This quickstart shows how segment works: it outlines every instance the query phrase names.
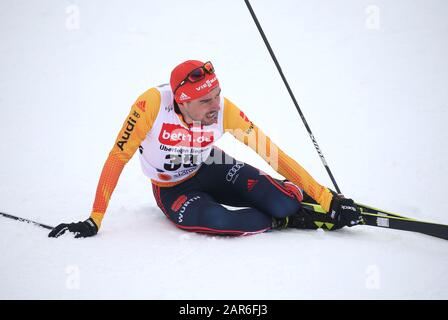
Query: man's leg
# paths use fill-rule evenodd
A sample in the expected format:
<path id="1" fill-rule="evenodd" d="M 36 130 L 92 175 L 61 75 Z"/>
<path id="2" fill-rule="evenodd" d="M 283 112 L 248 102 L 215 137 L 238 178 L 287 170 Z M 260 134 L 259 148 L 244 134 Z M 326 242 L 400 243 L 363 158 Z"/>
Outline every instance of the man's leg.
<path id="1" fill-rule="evenodd" d="M 290 183 L 275 179 L 249 164 L 238 161 L 230 157 L 220 150 L 215 149 L 212 155 L 215 162 L 203 165 L 196 176 L 203 190 L 212 196 L 217 202 L 228 205 L 238 207 L 248 207 L 255 208 L 274 218 L 282 218 L 296 214 L 301 208 L 302 192 L 298 187 Z M 217 156 L 216 151 L 223 156 Z"/>
<path id="2" fill-rule="evenodd" d="M 194 182 L 195 177 L 178 186 L 167 188 L 161 188 L 153 185 L 154 195 L 159 206 L 168 218 L 180 228 L 187 231 L 213 234 L 224 235 L 246 235 L 264 232 L 272 228 L 272 218 L 256 209 L 250 208 L 233 211 L 226 208 L 214 200 L 209 194 L 191 187 Z"/>
<path id="3" fill-rule="evenodd" d="M 208 192 L 217 202 L 238 207 L 242 206 L 255 208 L 265 213 L 273 218 L 274 224 L 280 228 L 286 226 L 303 229 L 313 229 L 322 228 L 330 230 L 334 230 L 340 228 L 332 223 L 331 218 L 327 215 L 323 213 L 315 213 L 303 208 L 300 203 L 305 196 L 305 201 L 313 200 L 298 187 L 289 181 L 275 179 L 252 166 L 234 159 L 227 155 L 222 150 L 216 149 L 212 155 L 215 162 L 204 165 L 200 170 L 197 176 L 202 188 Z"/>

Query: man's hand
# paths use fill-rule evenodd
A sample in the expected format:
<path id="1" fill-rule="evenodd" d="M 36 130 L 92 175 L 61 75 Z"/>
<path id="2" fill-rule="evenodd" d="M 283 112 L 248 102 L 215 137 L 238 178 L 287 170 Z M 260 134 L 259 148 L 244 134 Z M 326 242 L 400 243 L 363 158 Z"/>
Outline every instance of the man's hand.
<path id="1" fill-rule="evenodd" d="M 88 237 L 96 235 L 98 231 L 98 228 L 93 219 L 90 218 L 82 222 L 66 224 L 62 223 L 57 226 L 50 232 L 48 236 L 57 238 L 62 235 L 67 231 L 74 233 L 76 239 L 77 238 L 84 237 Z"/>
<path id="2" fill-rule="evenodd" d="M 352 226 L 365 223 L 360 211 L 352 199 L 345 198 L 341 195 L 334 195 L 331 204 L 329 213 L 331 217 L 337 224 L 335 225 L 352 227 Z"/>

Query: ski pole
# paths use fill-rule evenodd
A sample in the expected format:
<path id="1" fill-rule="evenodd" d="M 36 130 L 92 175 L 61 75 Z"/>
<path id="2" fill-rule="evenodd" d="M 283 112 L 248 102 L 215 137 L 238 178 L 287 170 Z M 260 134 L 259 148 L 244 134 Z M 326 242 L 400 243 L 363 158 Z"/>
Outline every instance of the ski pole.
<path id="1" fill-rule="evenodd" d="M 1 212 L 0 211 L 0 215 L 4 217 L 19 221 L 24 222 L 30 223 L 43 228 L 52 230 L 54 228 L 52 227 L 38 222 L 23 218 L 8 214 Z"/>
<path id="2" fill-rule="evenodd" d="M 341 192 L 332 173 L 318 144 L 307 122 L 303 113 L 300 108 L 296 99 L 285 77 L 278 61 L 270 45 L 256 16 L 256 15 L 251 6 L 249 0 L 244 0 L 258 29 L 271 56 L 283 81 L 296 108 L 305 126 L 314 145 L 327 172 L 328 173 L 337 192 L 340 194 Z"/>

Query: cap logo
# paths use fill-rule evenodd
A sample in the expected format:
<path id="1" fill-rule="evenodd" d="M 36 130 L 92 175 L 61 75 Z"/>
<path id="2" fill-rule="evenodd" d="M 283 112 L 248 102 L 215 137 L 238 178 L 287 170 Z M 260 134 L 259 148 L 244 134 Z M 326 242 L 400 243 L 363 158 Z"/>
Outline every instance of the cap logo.
<path id="1" fill-rule="evenodd" d="M 200 91 L 206 88 L 208 88 L 212 87 L 213 84 L 217 79 L 216 75 L 213 79 L 208 80 L 200 86 L 195 88 L 197 90 L 195 91 Z"/>
<path id="2" fill-rule="evenodd" d="M 186 94 L 183 92 L 182 92 L 179 98 L 181 99 L 179 100 L 183 100 L 190 99 L 190 97 Z"/>

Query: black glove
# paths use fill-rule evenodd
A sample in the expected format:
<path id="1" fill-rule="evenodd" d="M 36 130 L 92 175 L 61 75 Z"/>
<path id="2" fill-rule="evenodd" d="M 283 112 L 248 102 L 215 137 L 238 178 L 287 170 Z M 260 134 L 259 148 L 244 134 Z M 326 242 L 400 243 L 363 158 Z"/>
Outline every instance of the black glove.
<path id="1" fill-rule="evenodd" d="M 48 236 L 56 238 L 64 234 L 67 230 L 75 234 L 75 238 L 95 236 L 98 232 L 98 228 L 92 218 L 90 218 L 82 222 L 80 221 L 76 223 L 65 224 L 63 223 L 57 226 L 50 232 Z"/>
<path id="2" fill-rule="evenodd" d="M 334 220 L 336 225 L 341 226 L 346 226 L 351 227 L 355 225 L 361 224 L 365 223 L 364 222 L 363 218 L 359 209 L 352 199 L 345 198 L 341 195 L 334 195 L 330 207 L 330 211 L 329 213 L 332 219 Z"/>

